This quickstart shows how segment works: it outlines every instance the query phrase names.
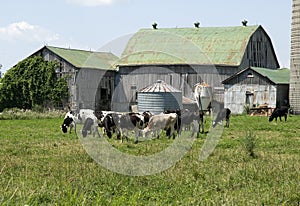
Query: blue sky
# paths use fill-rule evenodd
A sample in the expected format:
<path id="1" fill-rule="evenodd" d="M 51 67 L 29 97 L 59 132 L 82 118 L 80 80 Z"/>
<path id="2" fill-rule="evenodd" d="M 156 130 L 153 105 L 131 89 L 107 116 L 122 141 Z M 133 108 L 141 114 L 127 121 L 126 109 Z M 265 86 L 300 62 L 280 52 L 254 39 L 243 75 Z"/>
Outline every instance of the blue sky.
<path id="1" fill-rule="evenodd" d="M 159 27 L 193 27 L 194 21 L 199 21 L 203 27 L 218 26 L 240 26 L 242 20 L 246 19 L 249 25 L 262 25 L 271 38 L 281 67 L 289 67 L 290 44 L 291 12 L 292 4 L 291 0 L 281 0 L 277 1 L 271 0 L 254 0 L 250 1 L 242 0 L 212 0 L 208 1 L 196 0 L 78 0 L 10 0 L 0 2 L 0 64 L 3 65 L 1 71 L 5 71 L 45 45 L 90 50 L 102 50 L 111 51 L 118 54 L 128 36 L 142 28 L 150 28 L 153 22 L 157 22 Z"/>

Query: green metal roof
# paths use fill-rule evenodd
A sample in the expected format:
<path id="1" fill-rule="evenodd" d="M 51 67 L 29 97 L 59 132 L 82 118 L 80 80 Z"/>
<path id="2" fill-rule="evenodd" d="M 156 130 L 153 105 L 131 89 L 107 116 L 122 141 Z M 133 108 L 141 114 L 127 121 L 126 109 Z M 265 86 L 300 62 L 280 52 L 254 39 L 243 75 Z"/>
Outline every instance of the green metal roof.
<path id="1" fill-rule="evenodd" d="M 261 68 L 255 67 L 251 67 L 251 69 L 252 69 L 263 76 L 267 78 L 276 84 L 289 84 L 290 80 L 290 70 L 286 68 L 279 69 L 273 70 L 274 69 Z"/>
<path id="2" fill-rule="evenodd" d="M 289 84 L 290 80 L 290 69 L 285 68 L 275 69 L 264 68 L 254 67 L 250 67 L 241 71 L 222 81 L 222 84 L 228 84 L 226 83 L 233 79 L 240 75 L 240 74 L 250 70 L 252 70 L 255 72 L 268 79 L 275 84 Z"/>
<path id="3" fill-rule="evenodd" d="M 70 49 L 54 47 L 50 46 L 45 47 L 71 64 L 78 68 L 86 68 L 99 69 L 110 70 L 114 70 L 113 65 L 118 59 L 118 57 L 111 53 L 105 52 L 95 52 L 82 50 Z"/>
<path id="4" fill-rule="evenodd" d="M 150 65 L 154 64 L 158 65 L 169 64 L 205 64 L 226 65 L 239 66 L 243 57 L 250 38 L 257 29 L 262 27 L 260 26 L 238 26 L 236 27 L 211 27 L 189 28 L 169 28 L 147 29 L 142 29 L 135 33 L 128 43 L 124 51 L 120 60 L 117 64 L 125 66 L 128 65 Z"/>

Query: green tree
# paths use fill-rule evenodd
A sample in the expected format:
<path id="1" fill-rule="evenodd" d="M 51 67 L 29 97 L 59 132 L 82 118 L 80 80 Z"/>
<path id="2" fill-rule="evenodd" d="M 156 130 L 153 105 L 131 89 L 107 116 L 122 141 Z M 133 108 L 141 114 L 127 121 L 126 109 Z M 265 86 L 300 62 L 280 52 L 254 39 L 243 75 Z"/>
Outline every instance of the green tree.
<path id="1" fill-rule="evenodd" d="M 55 70 L 58 66 L 57 62 L 45 61 L 42 57 L 38 56 L 34 56 L 26 59 L 20 62 L 15 66 L 6 72 L 5 76 L 1 79 L 0 90 L 0 111 L 6 108 L 12 108 L 14 107 L 26 109 L 31 109 L 35 106 L 42 106 L 42 107 L 55 105 L 60 104 L 68 97 L 68 89 L 67 85 L 66 80 L 61 78 L 57 78 Z"/>

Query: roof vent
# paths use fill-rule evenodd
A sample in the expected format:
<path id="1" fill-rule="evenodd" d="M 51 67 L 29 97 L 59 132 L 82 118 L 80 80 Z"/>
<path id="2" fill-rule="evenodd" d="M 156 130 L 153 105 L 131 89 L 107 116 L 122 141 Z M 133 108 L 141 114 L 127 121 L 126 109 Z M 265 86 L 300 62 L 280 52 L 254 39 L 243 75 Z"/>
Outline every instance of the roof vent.
<path id="1" fill-rule="evenodd" d="M 248 22 L 247 20 L 243 20 L 242 23 L 243 26 L 246 27 Z"/>
<path id="2" fill-rule="evenodd" d="M 199 22 L 195 22 L 194 24 L 195 28 L 199 28 L 200 24 Z"/>
<path id="3" fill-rule="evenodd" d="M 158 25 L 155 21 L 152 25 L 153 29 L 157 29 L 157 25 Z"/>

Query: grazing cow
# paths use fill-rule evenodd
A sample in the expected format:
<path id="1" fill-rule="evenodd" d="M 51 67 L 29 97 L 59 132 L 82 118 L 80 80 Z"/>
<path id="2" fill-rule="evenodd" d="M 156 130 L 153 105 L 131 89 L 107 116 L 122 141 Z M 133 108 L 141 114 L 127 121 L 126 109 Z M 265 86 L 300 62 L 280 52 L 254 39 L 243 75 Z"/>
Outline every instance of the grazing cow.
<path id="1" fill-rule="evenodd" d="M 74 126 L 74 130 L 76 134 L 76 124 L 75 119 L 74 112 L 70 111 L 68 112 L 67 112 L 64 118 L 63 124 L 61 125 L 61 129 L 63 133 L 67 133 L 69 127 L 70 128 L 70 132 L 69 130 L 70 134 L 72 129 Z"/>
<path id="2" fill-rule="evenodd" d="M 94 123 L 93 119 L 89 118 L 87 118 L 82 129 L 82 136 L 84 137 L 88 136 L 87 135 L 89 131 L 91 134 L 92 130 L 92 126 Z"/>
<path id="3" fill-rule="evenodd" d="M 89 134 L 92 134 L 94 138 L 95 134 L 97 134 L 99 138 L 100 136 L 98 129 L 98 121 L 96 117 L 97 116 L 89 116 L 91 117 L 87 117 L 84 123 L 84 125 L 82 129 L 82 136 L 85 137 Z"/>
<path id="4" fill-rule="evenodd" d="M 101 111 L 97 113 L 96 114 L 97 118 L 100 120 L 98 124 L 98 126 L 104 128 L 104 133 L 110 138 L 112 137 L 113 133 L 117 133 L 117 137 L 119 140 L 120 136 L 120 132 L 116 126 L 115 121 L 113 117 L 115 117 L 122 114 L 112 112 Z"/>
<path id="5" fill-rule="evenodd" d="M 283 116 L 285 118 L 285 122 L 287 120 L 288 110 L 288 108 L 286 107 L 282 107 L 278 108 L 274 108 L 276 109 L 274 110 L 269 118 L 269 122 L 273 121 L 274 117 L 277 122 L 277 118 L 279 117 L 280 121 L 282 121 L 281 117 Z"/>
<path id="6" fill-rule="evenodd" d="M 130 112 L 132 113 L 127 113 L 120 115 L 113 115 L 113 118 L 117 128 L 120 130 L 121 141 L 123 142 L 123 137 L 125 137 L 127 141 L 128 139 L 128 132 L 130 131 L 134 131 L 136 139 L 136 144 L 138 141 L 138 136 L 140 135 L 140 131 L 145 128 L 148 123 L 151 116 L 151 113 L 149 112 L 145 112 L 141 114 L 139 113 Z"/>
<path id="7" fill-rule="evenodd" d="M 180 133 L 181 127 L 181 110 L 177 109 L 178 110 L 167 110 L 162 113 L 167 114 L 172 114 L 172 113 L 177 115 L 176 118 L 177 116 L 174 129 L 178 132 L 176 133 Z M 167 135 L 167 137 L 170 132 L 170 127 L 169 130 L 166 131 Z"/>
<path id="8" fill-rule="evenodd" d="M 113 133 L 117 133 L 117 139 L 121 139 L 122 143 L 124 136 L 128 141 L 128 132 L 133 130 L 135 132 L 136 140 L 137 142 L 138 140 L 139 130 L 141 130 L 146 127 L 152 115 L 150 112 L 136 113 L 130 112 L 132 113 L 120 113 L 109 111 L 102 111 L 97 113 L 97 118 L 101 120 L 100 121 L 99 126 L 104 128 L 104 130 L 108 137 L 111 138 L 113 134 Z"/>
<path id="9" fill-rule="evenodd" d="M 80 110 L 76 112 L 72 112 L 73 114 L 73 119 L 75 123 L 79 123 L 83 124 L 83 128 L 81 132 L 83 136 L 84 137 L 85 137 L 89 134 L 93 134 L 94 137 L 96 133 L 97 133 L 100 138 L 100 135 L 98 131 L 98 120 L 96 116 L 96 112 L 93 111 L 95 110 L 87 109 L 80 109 Z"/>
<path id="10" fill-rule="evenodd" d="M 143 128 L 147 127 L 148 124 L 150 119 L 153 115 L 151 112 L 147 111 L 143 112 L 142 114 L 144 118 L 144 123 Z"/>
<path id="11" fill-rule="evenodd" d="M 168 137 L 169 139 L 173 134 L 173 138 L 175 138 L 175 133 L 176 123 L 178 118 L 176 113 L 171 113 L 167 114 L 161 113 L 162 114 L 154 115 L 152 116 L 149 121 L 148 125 L 143 131 L 143 136 L 146 137 L 150 132 L 154 132 L 156 135 L 158 139 L 159 137 L 159 135 L 162 130 L 165 130 Z"/>
<path id="12" fill-rule="evenodd" d="M 215 127 L 217 123 L 223 124 L 222 123 L 222 122 L 225 118 L 226 122 L 226 123 L 225 127 L 229 127 L 230 122 L 230 118 L 231 110 L 227 108 L 223 108 L 223 109 L 220 110 L 222 111 L 219 111 L 216 118 L 213 122 L 213 127 Z"/>
<path id="13" fill-rule="evenodd" d="M 204 131 L 203 116 L 203 112 L 192 112 L 188 110 L 184 110 L 181 114 L 181 126 L 182 128 L 190 130 L 191 128 L 191 124 L 192 126 L 195 121 L 198 125 L 202 126 L 202 134 Z M 195 128 L 193 128 L 193 132 L 195 132 Z M 199 130 L 200 132 L 200 127 Z"/>

